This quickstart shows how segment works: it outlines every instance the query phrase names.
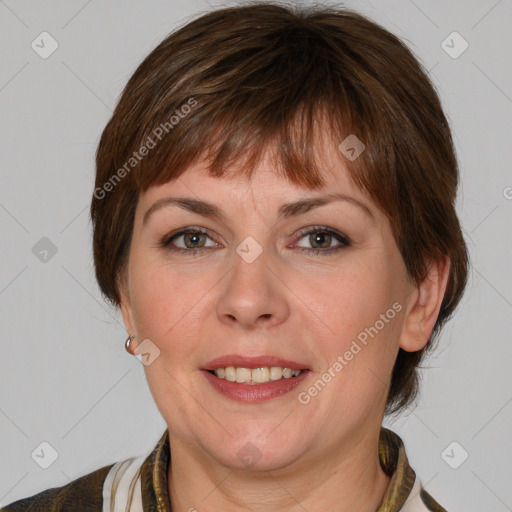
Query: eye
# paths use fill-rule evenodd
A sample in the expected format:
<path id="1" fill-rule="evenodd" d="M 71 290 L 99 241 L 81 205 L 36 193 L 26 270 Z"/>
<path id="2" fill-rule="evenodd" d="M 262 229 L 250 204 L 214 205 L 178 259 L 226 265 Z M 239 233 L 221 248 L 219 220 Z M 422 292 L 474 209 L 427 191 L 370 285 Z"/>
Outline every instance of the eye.
<path id="1" fill-rule="evenodd" d="M 314 247 L 310 248 L 301 248 L 298 252 L 313 252 L 316 254 L 331 254 L 342 249 L 350 246 L 351 242 L 347 236 L 329 228 L 320 226 L 315 226 L 299 233 L 299 240 L 303 238 L 310 237 L 306 240 Z M 337 240 L 341 243 L 337 246 L 331 247 L 333 239 Z"/>
<path id="2" fill-rule="evenodd" d="M 213 233 L 206 229 L 190 226 L 170 235 L 163 237 L 159 245 L 169 251 L 192 255 L 197 255 L 209 248 L 215 247 L 217 245 L 213 240 Z M 309 236 L 308 242 L 314 247 L 310 248 L 299 246 L 297 250 L 301 252 L 320 254 L 331 254 L 351 245 L 350 239 L 345 235 L 329 228 L 321 226 L 314 226 L 301 231 L 298 235 L 298 241 Z M 332 242 L 337 240 L 339 244 L 333 247 L 331 246 Z M 206 245 L 209 238 L 213 243 L 209 245 Z"/>
<path id="3" fill-rule="evenodd" d="M 188 227 L 181 230 L 174 234 L 163 238 L 160 245 L 165 248 L 172 251 L 190 253 L 195 254 L 201 252 L 206 248 L 211 247 L 206 245 L 206 239 L 211 238 L 211 232 L 202 228 Z M 182 239 L 181 245 L 176 243 L 176 241 Z"/>

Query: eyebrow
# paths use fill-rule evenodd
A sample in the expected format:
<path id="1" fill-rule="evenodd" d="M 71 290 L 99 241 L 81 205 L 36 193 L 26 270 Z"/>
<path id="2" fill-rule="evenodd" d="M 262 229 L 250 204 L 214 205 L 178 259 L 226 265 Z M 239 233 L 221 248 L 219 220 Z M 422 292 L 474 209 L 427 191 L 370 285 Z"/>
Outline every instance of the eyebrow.
<path id="1" fill-rule="evenodd" d="M 309 198 L 282 204 L 279 209 L 278 220 L 285 219 L 304 214 L 313 209 L 336 201 L 344 201 L 359 207 L 371 218 L 375 219 L 374 215 L 366 205 L 353 197 L 342 194 L 333 193 L 322 197 Z M 227 218 L 221 209 L 213 203 L 195 199 L 183 197 L 166 197 L 155 202 L 145 213 L 143 219 L 143 224 L 146 224 L 151 215 L 159 209 L 173 205 L 177 206 L 187 211 L 218 220 L 226 223 Z"/>

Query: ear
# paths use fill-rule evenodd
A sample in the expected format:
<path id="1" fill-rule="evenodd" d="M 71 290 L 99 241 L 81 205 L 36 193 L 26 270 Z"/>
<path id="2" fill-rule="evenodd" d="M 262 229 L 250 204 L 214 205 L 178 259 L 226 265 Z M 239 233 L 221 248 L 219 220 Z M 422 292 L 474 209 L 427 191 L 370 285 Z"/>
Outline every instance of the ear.
<path id="1" fill-rule="evenodd" d="M 408 352 L 414 352 L 422 349 L 427 344 L 433 328 L 436 322 L 446 289 L 449 275 L 450 261 L 446 256 L 446 258 L 434 261 L 430 263 L 427 275 L 423 281 L 413 289 L 407 302 L 407 307 L 399 345 L 404 350 Z"/>
<path id="2" fill-rule="evenodd" d="M 121 302 L 120 303 L 120 307 L 124 324 L 127 330 L 128 334 L 136 334 L 135 329 L 135 325 L 132 306 L 131 301 L 127 276 L 123 275 L 117 275 L 117 283 Z"/>

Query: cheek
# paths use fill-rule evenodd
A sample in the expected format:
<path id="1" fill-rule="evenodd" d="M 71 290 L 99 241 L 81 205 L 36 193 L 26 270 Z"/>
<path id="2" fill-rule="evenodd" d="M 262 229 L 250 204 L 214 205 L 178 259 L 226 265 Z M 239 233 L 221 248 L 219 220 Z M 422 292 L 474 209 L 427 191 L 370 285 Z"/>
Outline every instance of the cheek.
<path id="1" fill-rule="evenodd" d="M 348 335 L 356 335 L 377 321 L 380 315 L 386 312 L 396 299 L 392 271 L 387 265 L 385 260 L 378 258 L 361 258 L 359 261 L 329 276 L 322 285 L 317 284 L 314 288 L 310 286 L 308 300 L 312 300 L 313 308 L 322 313 L 317 316 L 329 327 L 332 335 L 346 341 Z"/>
<path id="2" fill-rule="evenodd" d="M 385 399 L 384 394 L 396 356 L 401 325 L 401 306 L 396 285 L 398 277 L 389 259 L 376 257 L 367 259 L 361 258 L 345 271 L 341 271 L 332 276 L 327 287 L 316 284 L 309 296 L 314 299 L 312 308 L 320 319 L 316 339 L 318 343 L 316 349 L 323 354 L 324 366 L 323 370 L 335 375 L 331 398 L 334 402 L 331 407 L 358 410 L 364 405 Z"/>
<path id="3" fill-rule="evenodd" d="M 132 272 L 130 279 L 131 297 L 137 329 L 141 336 L 151 339 L 160 349 L 162 353 L 172 355 L 173 361 L 186 364 L 187 357 L 192 354 L 197 343 L 197 335 L 199 328 L 206 320 L 205 316 L 212 308 L 205 308 L 205 302 L 209 298 L 204 296 L 214 286 L 216 281 L 207 274 L 194 272 L 177 272 L 171 265 L 152 260 L 150 255 L 141 255 L 132 259 Z"/>

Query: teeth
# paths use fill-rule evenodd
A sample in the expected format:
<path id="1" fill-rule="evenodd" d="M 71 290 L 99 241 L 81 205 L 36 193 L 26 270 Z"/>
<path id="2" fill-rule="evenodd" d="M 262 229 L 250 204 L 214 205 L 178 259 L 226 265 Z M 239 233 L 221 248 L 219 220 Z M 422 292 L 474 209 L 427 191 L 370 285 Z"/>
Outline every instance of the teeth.
<path id="1" fill-rule="evenodd" d="M 240 367 L 231 367 L 219 368 L 213 371 L 218 378 L 224 378 L 229 381 L 238 383 L 257 384 L 278 380 L 285 378 L 285 379 L 298 376 L 303 370 L 293 370 L 289 368 L 277 367 L 263 367 L 252 369 Z"/>

